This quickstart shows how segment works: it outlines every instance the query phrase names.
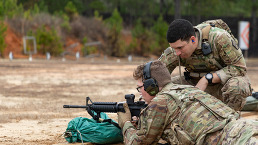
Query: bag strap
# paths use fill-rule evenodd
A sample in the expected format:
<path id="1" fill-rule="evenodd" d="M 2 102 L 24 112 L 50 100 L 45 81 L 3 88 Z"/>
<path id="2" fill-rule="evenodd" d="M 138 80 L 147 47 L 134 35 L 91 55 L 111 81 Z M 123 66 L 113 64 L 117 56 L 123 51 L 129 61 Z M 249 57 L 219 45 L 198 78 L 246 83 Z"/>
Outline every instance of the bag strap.
<path id="1" fill-rule="evenodd" d="M 209 36 L 209 32 L 212 26 L 210 25 L 209 25 L 205 27 L 201 30 L 202 32 L 202 39 L 205 41 L 207 41 Z"/>

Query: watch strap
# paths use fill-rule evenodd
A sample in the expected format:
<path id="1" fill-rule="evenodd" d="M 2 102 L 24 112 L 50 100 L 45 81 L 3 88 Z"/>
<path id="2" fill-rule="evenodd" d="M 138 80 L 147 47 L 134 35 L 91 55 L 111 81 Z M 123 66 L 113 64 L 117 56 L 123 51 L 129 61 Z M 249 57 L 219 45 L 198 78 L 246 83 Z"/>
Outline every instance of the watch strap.
<path id="1" fill-rule="evenodd" d="M 208 73 L 205 75 L 206 80 L 207 79 L 208 83 L 208 84 L 212 84 L 213 75 L 211 74 L 213 73 Z M 212 77 L 211 78 L 207 78 L 207 75 L 208 74 L 210 74 Z"/>
<path id="2" fill-rule="evenodd" d="M 212 79 L 207 79 L 209 84 L 212 84 Z"/>

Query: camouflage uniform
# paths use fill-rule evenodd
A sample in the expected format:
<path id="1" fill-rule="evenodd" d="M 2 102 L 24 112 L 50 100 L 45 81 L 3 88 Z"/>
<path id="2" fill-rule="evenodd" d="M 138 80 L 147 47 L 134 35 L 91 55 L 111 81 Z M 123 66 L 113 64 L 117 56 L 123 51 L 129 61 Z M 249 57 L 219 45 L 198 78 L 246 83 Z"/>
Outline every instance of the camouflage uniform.
<path id="1" fill-rule="evenodd" d="M 186 85 L 178 85 L 171 83 L 169 83 L 161 90 L 145 109 L 144 108 L 141 112 L 137 128 L 129 121 L 124 124 L 123 130 L 124 140 L 125 144 L 157 144 L 161 138 L 171 144 L 184 144 L 182 145 L 194 144 L 198 145 L 205 144 L 215 144 L 219 142 L 222 144 L 232 142 L 239 142 L 243 143 L 246 142 L 258 144 L 258 140 L 253 137 L 258 130 L 251 131 L 250 127 L 246 129 L 243 125 L 236 131 L 242 130 L 234 136 L 230 136 L 232 132 L 232 127 L 237 127 L 235 121 L 235 120 L 239 118 L 239 114 L 229 107 L 214 97 L 194 87 Z M 258 125 L 256 121 L 256 130 Z M 240 132 L 245 130 L 246 132 Z"/>
<path id="2" fill-rule="evenodd" d="M 231 36 L 228 32 L 222 29 L 215 27 L 211 27 L 209 31 L 206 33 L 208 37 L 207 41 L 211 48 L 212 52 L 204 57 L 201 47 L 201 43 L 204 39 L 201 37 L 204 35 L 202 30 L 208 26 L 208 24 L 199 24 L 198 26 L 194 27 L 199 41 L 198 47 L 191 56 L 190 58 L 180 58 L 180 64 L 186 68 L 190 72 L 191 80 L 186 80 L 182 77 L 183 78 L 178 77 L 172 78 L 172 81 L 177 84 L 180 84 L 181 78 L 184 85 L 196 85 L 202 76 L 210 72 L 217 74 L 221 80 L 221 83 L 209 85 L 205 91 L 219 99 L 229 106 L 237 111 L 242 109 L 245 103 L 245 98 L 251 95 L 251 91 L 250 82 L 246 74 L 246 64 L 241 50 L 237 44 L 237 40 Z M 175 50 L 169 47 L 164 52 L 159 59 L 166 64 L 168 69 L 169 69 L 170 73 L 179 65 L 179 58 L 180 57 L 176 56 Z"/>

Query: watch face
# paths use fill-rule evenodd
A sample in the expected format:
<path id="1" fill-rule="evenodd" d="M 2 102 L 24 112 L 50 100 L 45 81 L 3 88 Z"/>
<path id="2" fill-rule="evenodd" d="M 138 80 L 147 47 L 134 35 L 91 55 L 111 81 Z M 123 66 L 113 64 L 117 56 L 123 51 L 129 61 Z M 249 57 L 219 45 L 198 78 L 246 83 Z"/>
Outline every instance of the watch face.
<path id="1" fill-rule="evenodd" d="M 212 77 L 212 74 L 208 73 L 207 75 L 206 73 L 206 78 L 208 79 L 212 79 L 213 75 Z"/>

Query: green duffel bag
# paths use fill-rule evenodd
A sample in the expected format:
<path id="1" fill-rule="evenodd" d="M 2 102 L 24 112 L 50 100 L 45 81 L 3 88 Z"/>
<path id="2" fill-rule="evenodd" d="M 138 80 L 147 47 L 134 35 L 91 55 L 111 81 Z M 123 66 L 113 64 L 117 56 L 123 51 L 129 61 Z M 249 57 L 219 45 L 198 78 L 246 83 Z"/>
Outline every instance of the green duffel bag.
<path id="1" fill-rule="evenodd" d="M 256 92 L 251 95 L 253 96 L 248 96 L 246 99 L 246 103 L 243 108 L 242 111 L 258 111 L 258 92 Z"/>
<path id="2" fill-rule="evenodd" d="M 105 120 L 109 120 L 109 122 L 98 122 L 92 118 L 93 119 L 90 119 L 82 117 L 78 117 L 71 120 L 68 124 L 68 126 L 64 134 L 65 139 L 70 143 L 79 142 L 88 142 L 100 144 L 105 144 L 118 143 L 123 142 L 123 138 L 122 134 L 121 129 L 110 123 L 110 121 L 112 121 L 116 123 L 115 121 L 110 119 L 105 113 L 100 113 L 100 117 Z"/>

